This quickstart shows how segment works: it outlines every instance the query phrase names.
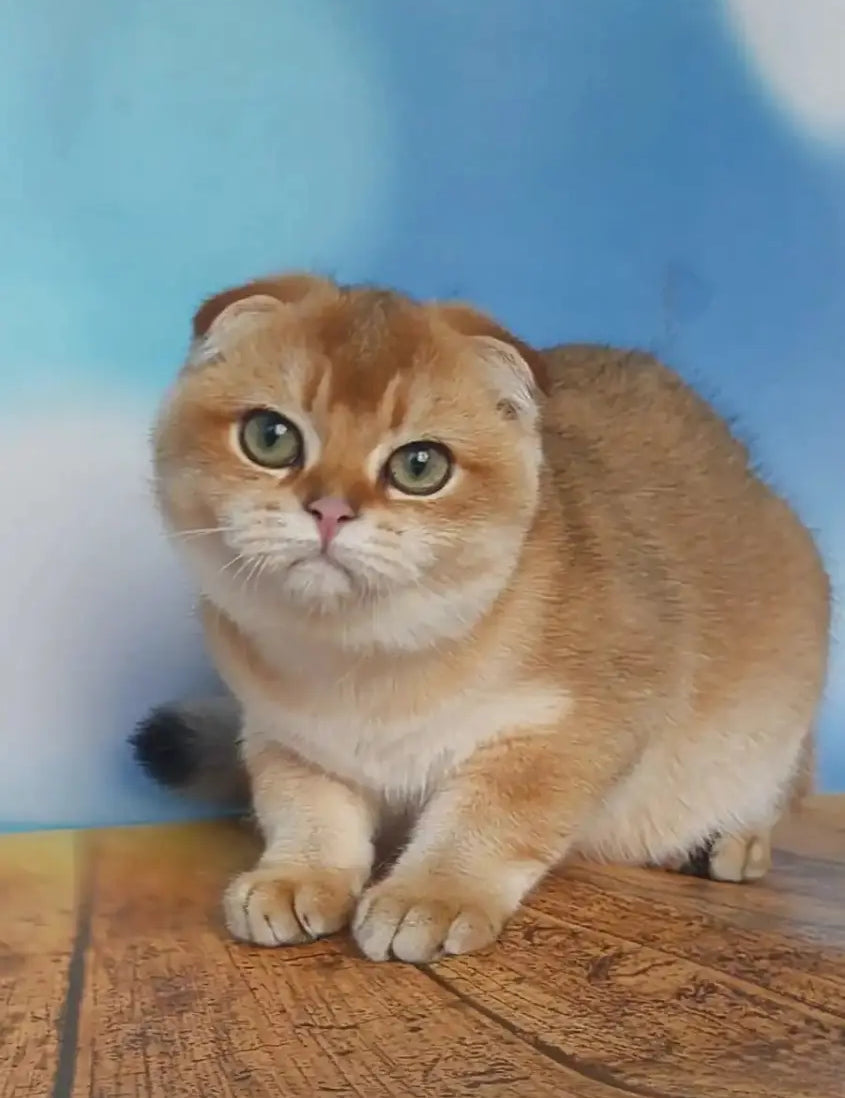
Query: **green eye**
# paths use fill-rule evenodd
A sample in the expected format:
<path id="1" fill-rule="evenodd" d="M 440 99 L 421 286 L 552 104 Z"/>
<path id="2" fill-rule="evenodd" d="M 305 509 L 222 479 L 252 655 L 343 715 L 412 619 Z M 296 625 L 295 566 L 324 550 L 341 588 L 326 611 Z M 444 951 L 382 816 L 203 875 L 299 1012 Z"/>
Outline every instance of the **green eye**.
<path id="1" fill-rule="evenodd" d="M 453 464 L 452 456 L 447 448 L 440 443 L 425 441 L 417 441 L 405 445 L 395 451 L 389 458 L 385 467 L 385 475 L 388 482 L 398 490 L 408 495 L 423 496 L 435 493 L 445 485 L 452 474 Z"/>
<path id="2" fill-rule="evenodd" d="M 252 462 L 263 467 L 277 469 L 288 468 L 302 463 L 304 446 L 301 432 L 291 421 L 275 411 L 263 409 L 258 409 L 247 414 L 241 425 L 239 437 L 241 447 L 244 453 Z"/>

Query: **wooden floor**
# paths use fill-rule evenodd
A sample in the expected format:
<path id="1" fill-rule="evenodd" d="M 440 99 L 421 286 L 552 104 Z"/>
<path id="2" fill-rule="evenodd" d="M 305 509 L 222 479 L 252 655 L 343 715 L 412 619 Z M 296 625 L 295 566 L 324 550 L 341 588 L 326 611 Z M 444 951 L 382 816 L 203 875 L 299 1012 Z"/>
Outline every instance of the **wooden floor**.
<path id="1" fill-rule="evenodd" d="M 775 872 L 764 886 L 715 885 L 659 872 L 572 867 L 543 887 L 493 951 L 424 968 L 366 963 L 341 939 L 283 951 L 264 951 L 230 943 L 219 923 L 218 898 L 225 879 L 252 858 L 251 836 L 233 824 L 11 836 L 0 839 L 0 1097 L 5 1098 L 270 1098 L 338 1094 L 376 1098 L 514 1095 L 562 1098 L 773 1096 L 845 1097 L 845 803 L 845 798 L 816 798 L 809 815 L 783 829 Z"/>

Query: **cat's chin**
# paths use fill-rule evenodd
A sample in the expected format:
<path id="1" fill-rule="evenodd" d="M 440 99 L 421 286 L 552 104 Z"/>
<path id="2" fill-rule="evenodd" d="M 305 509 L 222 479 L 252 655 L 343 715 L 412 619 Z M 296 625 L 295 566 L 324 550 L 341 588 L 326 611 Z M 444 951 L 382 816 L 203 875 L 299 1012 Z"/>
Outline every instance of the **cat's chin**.
<path id="1" fill-rule="evenodd" d="M 285 570 L 282 584 L 285 596 L 301 607 L 327 611 L 335 609 L 357 595 L 357 586 L 353 574 L 339 562 L 324 555 L 314 555 L 295 562 Z"/>

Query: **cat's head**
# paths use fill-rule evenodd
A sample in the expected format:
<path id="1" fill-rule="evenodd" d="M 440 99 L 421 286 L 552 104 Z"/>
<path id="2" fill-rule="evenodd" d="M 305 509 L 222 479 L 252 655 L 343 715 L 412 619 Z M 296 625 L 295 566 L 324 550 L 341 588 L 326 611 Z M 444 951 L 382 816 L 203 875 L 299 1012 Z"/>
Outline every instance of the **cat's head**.
<path id="1" fill-rule="evenodd" d="M 196 313 L 191 353 L 161 414 L 156 433 L 156 468 L 159 499 L 168 522 L 197 567 L 206 594 L 226 608 L 247 598 L 289 604 L 304 613 L 332 617 L 394 603 L 412 614 L 451 600 L 459 620 L 466 591 L 478 588 L 478 599 L 491 601 L 511 573 L 536 510 L 541 457 L 538 398 L 544 383 L 542 357 L 486 317 L 465 305 L 420 305 L 398 294 L 294 275 L 248 285 L 213 297 Z"/>

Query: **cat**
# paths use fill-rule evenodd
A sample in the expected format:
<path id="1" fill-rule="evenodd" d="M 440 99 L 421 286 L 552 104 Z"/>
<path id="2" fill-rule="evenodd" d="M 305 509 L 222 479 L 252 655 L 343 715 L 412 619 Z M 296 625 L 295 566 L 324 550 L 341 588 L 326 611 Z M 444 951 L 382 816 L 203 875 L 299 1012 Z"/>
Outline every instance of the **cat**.
<path id="1" fill-rule="evenodd" d="M 546 872 L 571 855 L 697 871 L 729 882 L 756 879 L 769 869 L 771 826 L 811 779 L 814 723 L 826 673 L 830 587 L 813 539 L 786 503 L 764 484 L 726 423 L 673 372 L 646 354 L 579 345 L 538 352 L 470 305 L 416 302 L 398 293 L 294 274 L 247 284 L 209 299 L 194 317 L 194 343 L 155 428 L 156 491 L 163 515 L 197 582 L 207 644 L 231 696 L 159 709 L 141 726 L 134 742 L 139 759 L 164 781 L 241 802 L 250 794 L 265 846 L 259 863 L 229 884 L 222 901 L 228 930 L 238 939 L 270 947 L 303 942 L 347 927 L 367 958 L 419 962 L 487 947 Z M 375 839 L 403 813 L 411 818 L 408 838 L 386 875 L 373 877 Z"/>

